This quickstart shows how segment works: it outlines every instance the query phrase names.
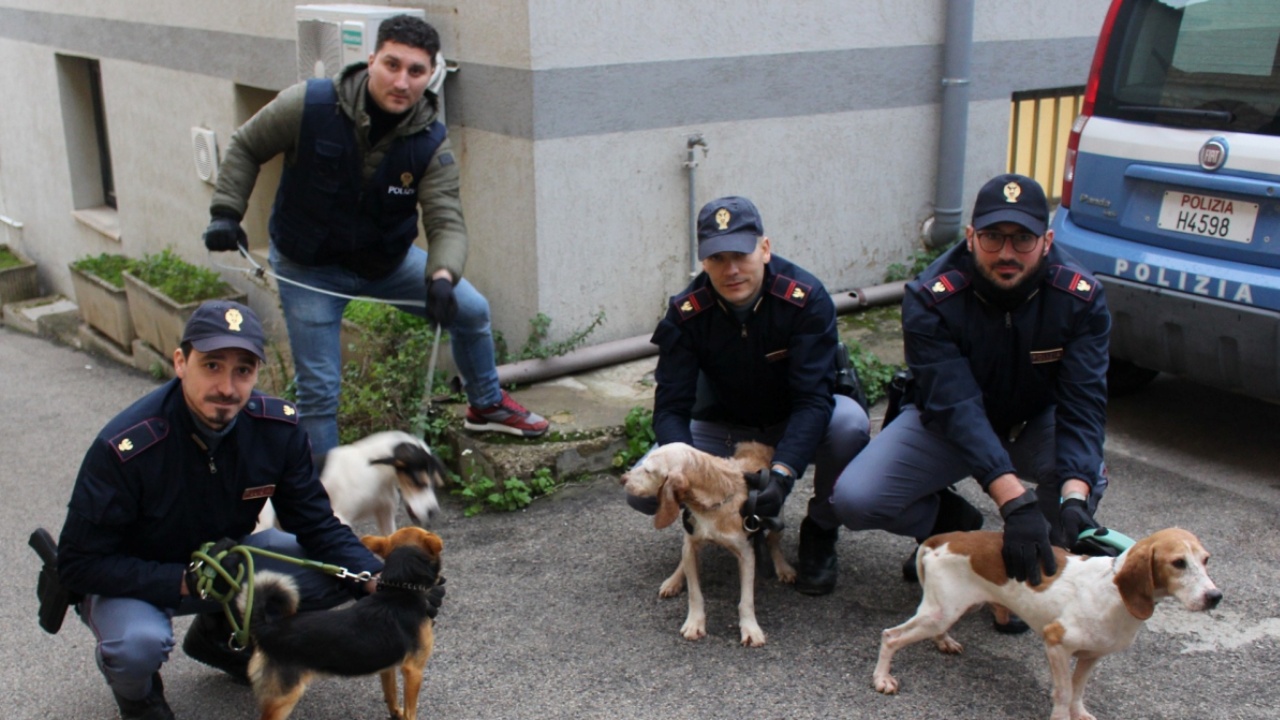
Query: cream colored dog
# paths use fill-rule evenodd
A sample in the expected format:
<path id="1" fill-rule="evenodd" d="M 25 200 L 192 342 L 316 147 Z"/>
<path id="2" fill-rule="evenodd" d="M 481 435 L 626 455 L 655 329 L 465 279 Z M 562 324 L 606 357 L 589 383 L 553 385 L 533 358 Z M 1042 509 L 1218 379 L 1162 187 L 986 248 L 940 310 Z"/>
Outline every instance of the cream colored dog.
<path id="1" fill-rule="evenodd" d="M 637 466 L 621 476 L 627 492 L 638 497 L 658 497 L 659 505 L 654 524 L 659 530 L 668 526 L 681 516 L 681 506 L 688 509 L 692 517 L 692 532 L 684 533 L 681 561 L 674 573 L 660 586 L 659 595 L 665 598 L 677 595 L 687 581 L 689 593 L 689 610 L 680 632 L 687 640 L 697 640 L 707 635 L 704 602 L 698 578 L 698 551 L 703 543 L 709 541 L 724 546 L 737 557 L 740 575 L 739 622 L 742 646 L 759 647 L 765 643 L 765 635 L 757 623 L 754 605 L 755 553 L 739 511 L 749 494 L 744 474 L 768 468 L 774 451 L 769 447 L 755 442 L 738 444 L 734 458 L 721 458 L 698 450 L 684 443 L 671 443 L 652 450 Z M 781 533 L 771 531 L 767 538 L 770 554 L 780 581 L 787 583 L 794 582 L 795 571 L 782 555 L 780 548 Z"/>
<path id="2" fill-rule="evenodd" d="M 1053 680 L 1053 708 L 1050 720 L 1095 720 L 1083 705 L 1084 687 L 1099 659 L 1130 646 L 1143 622 L 1152 616 L 1157 601 L 1172 595 L 1189 611 L 1204 611 L 1216 607 L 1223 596 L 1204 569 L 1210 555 L 1192 533 L 1173 527 L 1147 536 L 1117 558 L 1075 556 L 1054 548 L 1059 571 L 1034 587 L 1007 577 L 1001 553 L 1002 535 L 996 532 L 949 533 L 927 539 L 918 550 L 916 565 L 924 594 L 915 616 L 902 625 L 884 630 L 873 682 L 878 692 L 895 694 L 900 684 L 889 672 L 892 658 L 899 649 L 929 637 L 943 653 L 960 653 L 963 647 L 946 632 L 966 612 L 987 602 L 1002 605 L 1018 615 L 1043 638 Z"/>

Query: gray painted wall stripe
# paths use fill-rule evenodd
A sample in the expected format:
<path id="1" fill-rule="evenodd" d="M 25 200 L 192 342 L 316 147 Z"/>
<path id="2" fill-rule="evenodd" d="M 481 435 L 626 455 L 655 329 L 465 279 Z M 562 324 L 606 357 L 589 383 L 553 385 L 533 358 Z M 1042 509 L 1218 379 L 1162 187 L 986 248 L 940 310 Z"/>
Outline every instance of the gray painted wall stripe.
<path id="1" fill-rule="evenodd" d="M 939 102 L 941 46 L 922 45 L 640 63 L 534 71 L 469 63 L 463 63 L 445 88 L 449 123 L 524 139 L 543 140 L 690 125 L 920 106 Z M 133 61 L 274 90 L 285 87 L 296 80 L 296 42 L 274 38 L 11 9 L 0 9 L 0 37 L 58 48 L 71 53 Z M 1014 91 L 1084 84 L 1096 39 L 1091 36 L 1052 40 L 994 41 L 975 45 L 970 98 L 977 101 L 1007 98 Z"/>

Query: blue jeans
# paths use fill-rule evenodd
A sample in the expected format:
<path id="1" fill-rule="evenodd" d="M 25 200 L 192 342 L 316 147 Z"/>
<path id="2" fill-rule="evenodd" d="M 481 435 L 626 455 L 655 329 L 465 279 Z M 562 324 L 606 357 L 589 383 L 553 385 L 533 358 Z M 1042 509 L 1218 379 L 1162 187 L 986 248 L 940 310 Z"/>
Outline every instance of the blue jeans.
<path id="1" fill-rule="evenodd" d="M 840 523 L 852 530 L 879 529 L 920 540 L 929 536 L 938 514 L 940 491 L 970 475 L 970 469 L 957 447 L 940 432 L 923 424 L 916 405 L 907 403 L 898 416 L 874 438 L 840 474 L 831 497 L 832 508 Z M 1021 479 L 1035 484 L 1040 508 L 1050 523 L 1057 525 L 1060 487 L 1057 481 L 1054 409 L 1050 409 L 1029 421 L 1015 441 L 1001 440 Z M 1089 510 L 1094 512 L 1106 488 L 1106 472 L 1089 495 Z"/>
<path id="2" fill-rule="evenodd" d="M 295 366 L 299 420 L 310 436 L 313 454 L 323 454 L 338 444 L 337 413 L 342 372 L 340 331 L 342 314 L 349 301 L 280 280 L 278 287 Z M 414 302 L 397 306 L 401 310 L 425 318 L 427 252 L 413 245 L 402 263 L 386 277 L 370 281 L 339 265 L 306 266 L 290 261 L 271 244 L 269 259 L 278 276 L 316 288 L 346 295 Z M 470 404 L 479 408 L 496 404 L 502 397 L 497 374 L 488 300 L 464 278 L 454 287 L 458 310 L 454 325 L 445 328 L 450 334 L 453 357 Z"/>

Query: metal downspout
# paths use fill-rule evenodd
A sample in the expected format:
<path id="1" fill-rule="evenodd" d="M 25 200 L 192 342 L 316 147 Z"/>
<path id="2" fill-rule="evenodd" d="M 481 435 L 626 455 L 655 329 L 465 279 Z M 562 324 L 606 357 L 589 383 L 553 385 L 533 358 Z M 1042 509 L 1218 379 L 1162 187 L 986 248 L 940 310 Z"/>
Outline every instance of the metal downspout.
<path id="1" fill-rule="evenodd" d="M 961 227 L 964 171 L 974 19 L 974 0 L 950 0 L 946 4 L 947 9 L 942 77 L 942 105 L 934 216 L 926 242 L 930 248 L 944 247 L 956 239 Z"/>
<path id="2" fill-rule="evenodd" d="M 615 365 L 655 355 L 658 348 L 650 342 L 651 334 L 644 335 L 603 343 L 573 351 L 564 355 L 543 359 L 521 361 L 498 366 L 497 371 L 500 384 L 528 384 L 602 367 Z M 863 288 L 833 295 L 837 314 L 845 314 L 863 308 L 900 302 L 904 293 L 905 283 L 899 282 Z M 454 387 L 460 387 L 460 378 L 454 377 Z"/>

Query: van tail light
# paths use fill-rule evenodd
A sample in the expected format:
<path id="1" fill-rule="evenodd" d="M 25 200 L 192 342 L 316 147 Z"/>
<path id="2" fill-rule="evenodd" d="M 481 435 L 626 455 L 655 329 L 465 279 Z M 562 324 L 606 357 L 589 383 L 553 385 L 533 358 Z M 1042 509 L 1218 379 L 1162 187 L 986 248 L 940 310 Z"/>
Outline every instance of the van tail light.
<path id="1" fill-rule="evenodd" d="M 1126 0 L 1113 0 L 1103 24 L 1091 64 L 1080 113 L 1073 123 L 1069 138 L 1064 165 L 1061 206 L 1069 208 L 1071 204 L 1079 143 L 1082 132 L 1088 120 L 1093 114 L 1097 96 L 1100 74 L 1119 10 Z"/>

